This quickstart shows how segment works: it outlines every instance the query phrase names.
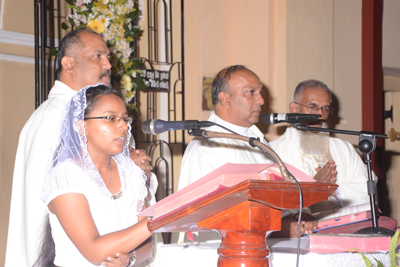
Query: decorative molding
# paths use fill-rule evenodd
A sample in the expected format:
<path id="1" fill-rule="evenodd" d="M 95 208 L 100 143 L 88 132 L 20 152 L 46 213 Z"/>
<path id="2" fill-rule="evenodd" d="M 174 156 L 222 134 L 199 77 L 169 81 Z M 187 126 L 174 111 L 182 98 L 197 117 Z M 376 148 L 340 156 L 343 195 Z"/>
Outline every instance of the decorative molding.
<path id="1" fill-rule="evenodd" d="M 35 63 L 35 59 L 30 57 L 21 56 L 6 54 L 0 53 L 0 61 L 8 61 L 22 63 L 33 64 Z"/>
<path id="2" fill-rule="evenodd" d="M 5 43 L 18 45 L 34 47 L 34 35 L 30 34 L 21 33 L 3 30 L 0 30 L 0 43 Z"/>
<path id="3" fill-rule="evenodd" d="M 25 46 L 34 47 L 34 35 L 32 34 L 19 33 L 17 32 L 2 30 L 0 28 L 0 43 L 3 43 L 12 44 Z M 58 44 L 58 39 L 55 39 L 55 45 L 57 48 Z M 39 46 L 41 41 L 39 36 Z M 48 44 L 50 40 L 48 37 Z"/>

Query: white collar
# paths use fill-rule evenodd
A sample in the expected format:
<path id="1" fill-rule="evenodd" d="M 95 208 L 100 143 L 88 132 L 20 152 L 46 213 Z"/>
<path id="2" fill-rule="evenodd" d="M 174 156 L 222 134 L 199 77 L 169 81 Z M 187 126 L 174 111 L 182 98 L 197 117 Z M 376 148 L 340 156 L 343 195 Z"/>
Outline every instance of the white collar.
<path id="1" fill-rule="evenodd" d="M 234 131 L 240 135 L 248 137 L 255 137 L 255 136 L 250 129 L 250 127 L 244 127 L 233 124 L 230 123 L 222 119 L 216 115 L 214 111 L 211 111 L 210 118 L 209 120 L 213 121 L 233 131 Z"/>

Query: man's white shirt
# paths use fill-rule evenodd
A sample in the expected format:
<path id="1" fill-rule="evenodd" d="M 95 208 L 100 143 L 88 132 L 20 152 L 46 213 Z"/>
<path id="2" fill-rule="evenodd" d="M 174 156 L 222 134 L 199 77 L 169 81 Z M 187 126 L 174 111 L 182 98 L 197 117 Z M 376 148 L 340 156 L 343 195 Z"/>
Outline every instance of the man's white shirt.
<path id="1" fill-rule="evenodd" d="M 7 245 L 5 267 L 24 266 L 32 266 L 37 259 L 42 236 L 43 224 L 46 213 L 46 205 L 41 201 L 42 186 L 49 160 L 51 160 L 57 144 L 55 138 L 59 138 L 63 112 L 67 104 L 76 92 L 63 83 L 56 81 L 50 92 L 48 99 L 33 113 L 24 127 L 20 135 L 14 169 L 11 201 Z"/>
<path id="2" fill-rule="evenodd" d="M 271 163 L 271 160 L 257 148 L 252 147 L 247 143 L 243 141 L 225 138 L 203 138 L 195 137 L 189 144 L 184 154 L 181 167 L 179 179 L 178 190 L 181 189 L 204 176 L 219 167 L 227 163 Z M 234 131 L 241 135 L 258 138 L 268 145 L 261 131 L 254 125 L 250 127 L 242 127 L 226 122 L 220 118 L 212 111 L 208 120 L 217 123 Z M 213 132 L 224 132 L 229 133 L 228 131 L 217 126 L 213 126 L 205 129 L 208 131 Z"/>

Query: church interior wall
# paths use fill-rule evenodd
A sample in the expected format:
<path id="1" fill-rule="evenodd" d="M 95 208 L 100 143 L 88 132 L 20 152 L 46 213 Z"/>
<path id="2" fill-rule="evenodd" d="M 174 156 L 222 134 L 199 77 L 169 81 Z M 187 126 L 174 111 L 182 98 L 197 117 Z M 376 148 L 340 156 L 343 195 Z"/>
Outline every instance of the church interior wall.
<path id="1" fill-rule="evenodd" d="M 299 82 L 308 79 L 315 79 L 323 81 L 334 92 L 333 105 L 335 109 L 335 115 L 331 117 L 331 127 L 348 130 L 361 130 L 361 4 L 361 0 L 353 1 L 331 0 L 333 1 L 288 1 L 288 36 L 287 63 L 288 67 L 287 80 L 287 102 L 285 111 L 288 111 L 288 103 L 293 101 L 293 92 Z M 342 135 L 339 137 L 349 141 L 354 145 L 358 143 L 357 139 L 351 136 Z"/>
<path id="2" fill-rule="evenodd" d="M 33 12 L 34 2 L 27 0 L 20 0 L 16 1 L 8 0 L 1 0 L 0 5 L 0 116 L 0 215 L 0 266 L 4 265 L 8 225 L 10 199 L 11 199 L 12 176 L 19 135 L 26 121 L 34 110 L 34 43 Z"/>
<path id="3" fill-rule="evenodd" d="M 264 113 L 271 112 L 283 113 L 288 111 L 288 103 L 292 100 L 293 90 L 299 81 L 311 78 L 323 80 L 332 89 L 338 102 L 339 112 L 336 129 L 361 130 L 361 0 L 348 1 L 344 0 L 252 0 L 250 6 L 249 1 L 235 0 L 214 0 L 193 1 L 184 1 L 185 37 L 185 119 L 207 120 L 210 112 L 201 110 L 201 78 L 205 76 L 212 77 L 226 65 L 243 64 L 257 73 L 266 88 Z M 20 131 L 34 109 L 34 86 L 33 43 L 19 44 L 8 43 L 0 38 L 0 197 L 0 266 L 4 265 L 4 260 L 14 159 Z M 33 36 L 33 2 L 28 0 L 0 0 L 2 8 L 0 33 L 6 31 Z M 400 40 L 398 33 L 400 3 L 395 0 L 385 0 L 383 41 L 383 60 L 384 66 L 400 68 L 399 54 Z M 265 129 L 267 139 L 272 140 L 282 133 L 281 126 L 272 126 L 268 127 L 258 124 Z M 140 44 L 139 54 L 147 55 L 147 46 Z M 24 58 L 25 62 L 15 62 L 15 55 Z M 138 97 L 139 101 L 145 99 L 145 93 L 141 92 Z M 175 45 L 175 55 L 179 54 L 180 47 Z M 143 30 L 147 29 L 145 19 L 141 25 Z M 146 106 L 141 104 L 140 108 L 142 115 Z M 396 94 L 393 101 L 400 101 Z M 191 138 L 187 135 L 185 140 L 189 142 Z M 352 139 L 348 139 L 352 144 L 357 143 Z M 141 42 L 147 39 L 144 34 Z M 395 184 L 395 191 L 400 186 Z"/>
<path id="4" fill-rule="evenodd" d="M 384 68 L 391 68 L 394 72 L 393 76 L 388 77 L 384 71 L 384 78 L 385 110 L 389 110 L 393 106 L 393 122 L 389 119 L 385 119 L 385 133 L 387 133 L 391 127 L 400 132 L 400 49 L 400 37 L 398 33 L 398 26 L 400 23 L 400 19 L 398 15 L 400 11 L 400 2 L 393 0 L 384 0 L 384 6 L 383 27 L 382 60 Z M 387 140 L 385 142 L 384 166 L 387 171 L 386 176 L 387 180 L 388 198 L 390 201 L 390 212 L 391 216 L 399 221 L 400 219 L 400 181 L 399 177 L 400 169 L 400 144 L 398 141 L 393 143 Z M 390 86 L 386 83 L 390 77 Z"/>
<path id="5" fill-rule="evenodd" d="M 3 3 L 4 1 L 3 20 L 2 29 L 4 30 L 21 33 L 30 34 L 34 34 L 34 14 L 33 10 L 34 6 L 34 2 L 27 0 L 16 0 L 18 1 L 10 0 L 2 0 Z"/>

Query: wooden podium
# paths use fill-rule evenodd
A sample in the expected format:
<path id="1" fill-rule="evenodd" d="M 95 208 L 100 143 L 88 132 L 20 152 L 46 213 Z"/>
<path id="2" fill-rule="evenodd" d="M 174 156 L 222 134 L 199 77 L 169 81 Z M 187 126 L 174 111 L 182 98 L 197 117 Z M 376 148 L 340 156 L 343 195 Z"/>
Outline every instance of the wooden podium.
<path id="1" fill-rule="evenodd" d="M 266 242 L 266 233 L 270 231 L 279 231 L 281 227 L 281 209 L 299 209 L 299 193 L 296 183 L 288 181 L 246 180 L 227 189 L 220 189 L 162 216 L 149 221 L 147 226 L 151 232 L 173 232 L 202 231 L 214 229 L 218 231 L 223 238 L 218 251 L 219 258 L 217 266 L 222 267 L 232 266 L 249 267 L 269 266 L 268 259 L 269 251 Z M 331 192 L 335 191 L 338 186 L 334 184 L 312 183 L 300 183 L 303 194 L 303 206 L 306 207 L 327 199 Z"/>

